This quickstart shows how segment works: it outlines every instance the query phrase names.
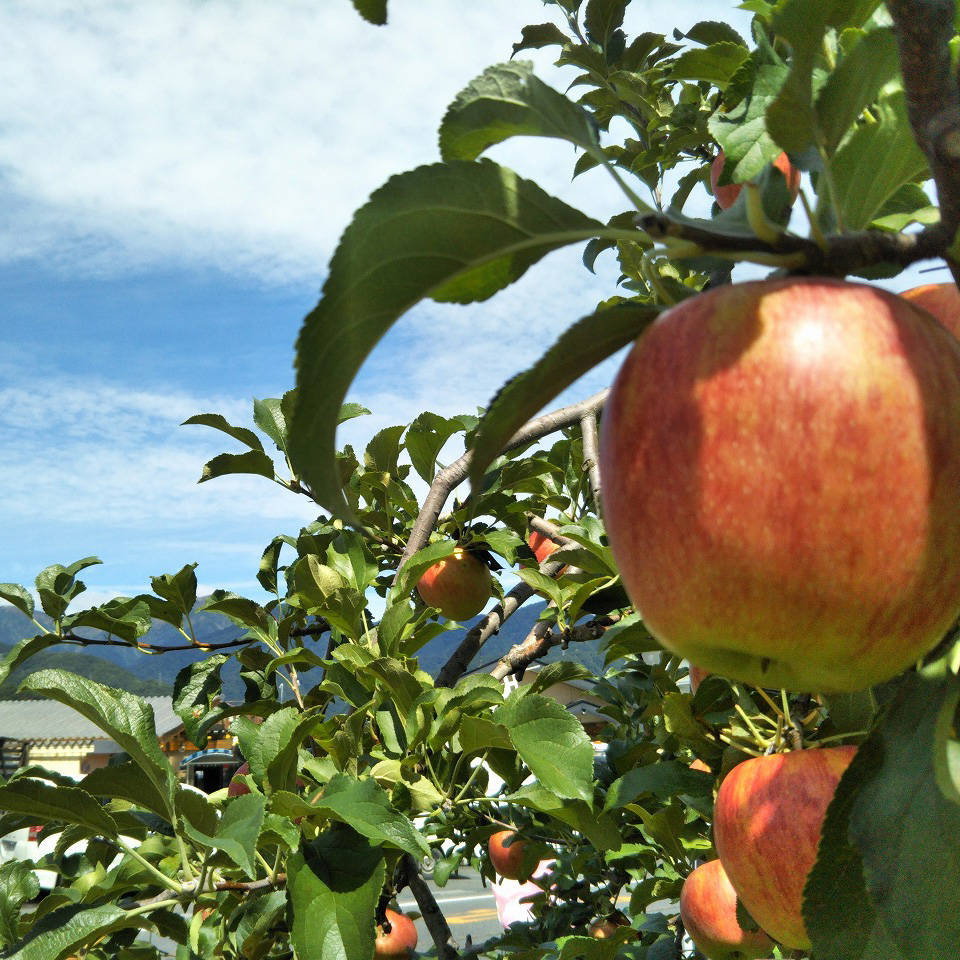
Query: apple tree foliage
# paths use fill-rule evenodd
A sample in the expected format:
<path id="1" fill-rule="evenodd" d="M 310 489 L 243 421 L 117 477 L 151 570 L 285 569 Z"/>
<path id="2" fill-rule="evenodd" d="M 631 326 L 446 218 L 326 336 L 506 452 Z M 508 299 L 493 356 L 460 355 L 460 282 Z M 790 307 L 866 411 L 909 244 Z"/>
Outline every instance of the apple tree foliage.
<path id="1" fill-rule="evenodd" d="M 91 557 L 42 570 L 34 586 L 0 584 L 0 596 L 33 620 L 36 601 L 53 626 L 19 643 L 0 665 L 0 677 L 55 645 L 120 644 L 163 655 L 143 638 L 155 620 L 170 624 L 192 645 L 195 610 L 219 614 L 241 630 L 177 677 L 174 706 L 197 745 L 227 721 L 249 766 L 247 794 L 201 796 L 182 787 L 159 748 L 151 708 L 139 698 L 53 668 L 30 674 L 23 689 L 69 704 L 119 744 L 125 759 L 74 782 L 32 765 L 0 784 L 0 831 L 40 822 L 59 839 L 51 860 L 59 885 L 35 907 L 36 880 L 21 862 L 0 866 L 0 956 L 14 960 L 156 957 L 139 932 L 152 929 L 178 943 L 177 957 L 361 960 L 373 956 L 375 924 L 404 889 L 415 895 L 434 942 L 420 947 L 431 956 L 674 960 L 692 954 L 676 909 L 683 877 L 713 853 L 710 824 L 717 778 L 742 759 L 803 742 L 861 744 L 827 815 L 818 861 L 806 888 L 805 915 L 815 960 L 953 960 L 960 946 L 960 746 L 956 737 L 960 651 L 953 633 L 917 668 L 876 689 L 845 696 L 787 695 L 708 677 L 691 696 L 683 682 L 687 666 L 657 647 L 620 587 L 598 506 L 595 430 L 603 395 L 531 420 L 580 376 L 636 338 L 664 307 L 729 279 L 734 265 L 882 279 L 925 257 L 954 258 L 960 201 L 938 141 L 916 121 L 924 96 L 956 111 L 954 5 L 936 0 L 745 0 L 753 24 L 747 36 L 721 21 L 705 21 L 671 35 L 624 32 L 627 0 L 547 0 L 546 20 L 528 26 L 504 60 L 465 85 L 440 121 L 440 161 L 390 178 L 355 215 L 332 258 L 319 304 L 305 320 L 296 347 L 297 387 L 282 398 L 255 401 L 251 428 L 206 412 L 186 422 L 219 430 L 242 448 L 207 462 L 201 481 L 237 473 L 261 476 L 317 503 L 318 520 L 265 546 L 257 574 L 266 602 L 219 590 L 198 602 L 195 563 L 152 579 L 150 592 L 78 610 Z M 447 303 L 484 302 L 559 247 L 580 245 L 586 270 L 600 257 L 616 257 L 621 282 L 591 314 L 578 318 L 533 367 L 506 383 L 479 417 L 423 415 L 375 433 L 362 451 L 336 447 L 337 426 L 368 411 L 344 400 L 362 362 L 393 323 L 424 298 Z M 505 827 L 516 828 L 557 864 L 527 923 L 483 944 L 458 944 L 423 879 L 429 869 L 440 884 L 467 861 L 491 876 L 483 841 Z M 603 223 L 483 156 L 488 147 L 518 135 L 551 138 L 576 147 L 575 176 L 602 167 L 623 191 L 624 212 Z M 414 593 L 419 576 L 460 543 L 509 579 L 475 628 L 444 621 Z M 608 718 L 600 760 L 579 721 L 544 693 L 554 682 L 589 679 Z M 531 637 L 498 662 L 484 664 L 483 644 L 518 606 L 537 596 L 548 603 Z M 543 667 L 533 682 L 508 691 L 502 683 L 556 646 L 601 636 L 605 662 L 601 677 L 568 658 Z M 703 191 L 718 147 L 727 155 L 726 179 L 749 185 L 730 209 L 704 218 L 685 211 Z M 523 52 L 548 48 L 576 77 L 565 94 L 534 73 Z M 784 178 L 769 165 L 783 149 L 806 175 L 800 207 L 791 212 Z M 221 698 L 221 673 L 231 657 L 238 661 L 246 699 L 230 704 Z M 561 551 L 539 565 L 525 541 L 536 526 L 557 536 Z M 418 653 L 439 638 L 450 654 L 436 678 L 419 668 Z M 629 923 L 607 941 L 589 938 L 589 923 L 608 916 Z M 353 0 L 361 16 L 385 22 L 387 0 Z"/>

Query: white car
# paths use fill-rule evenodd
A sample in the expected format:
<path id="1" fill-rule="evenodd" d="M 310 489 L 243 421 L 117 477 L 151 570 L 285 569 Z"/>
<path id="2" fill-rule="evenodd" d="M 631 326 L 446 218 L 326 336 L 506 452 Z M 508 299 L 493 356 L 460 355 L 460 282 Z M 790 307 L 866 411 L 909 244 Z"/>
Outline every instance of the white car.
<path id="1" fill-rule="evenodd" d="M 11 860 L 38 863 L 46 855 L 54 850 L 57 839 L 56 835 L 45 838 L 42 842 L 38 842 L 38 836 L 43 827 L 38 825 L 16 830 L 0 839 L 0 865 Z M 36 869 L 34 871 L 42 890 L 49 891 L 56 885 L 57 877 L 56 870 Z M 81 852 L 85 845 L 81 842 L 70 849 L 70 853 Z"/>

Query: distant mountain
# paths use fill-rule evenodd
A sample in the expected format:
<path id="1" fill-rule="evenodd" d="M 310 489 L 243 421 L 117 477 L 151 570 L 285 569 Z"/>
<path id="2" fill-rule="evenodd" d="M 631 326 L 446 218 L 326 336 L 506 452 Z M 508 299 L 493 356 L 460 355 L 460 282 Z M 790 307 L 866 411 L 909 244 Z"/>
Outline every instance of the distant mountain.
<path id="1" fill-rule="evenodd" d="M 30 658 L 0 689 L 0 696 L 11 696 L 22 679 L 31 672 L 50 666 L 60 667 L 109 685 L 144 695 L 171 695 L 176 674 L 185 666 L 204 659 L 210 654 L 203 650 L 176 650 L 158 655 L 146 655 L 129 646 L 76 647 L 58 646 Z M 471 664 L 471 670 L 493 663 L 528 635 L 544 606 L 543 602 L 524 606 L 506 621 L 500 632 L 489 640 Z M 198 643 L 215 644 L 239 638 L 244 632 L 220 614 L 197 611 L 191 618 Z M 440 634 L 418 652 L 420 667 L 435 677 L 472 624 L 467 624 L 463 628 Z M 0 609 L 0 657 L 19 640 L 35 635 L 37 629 L 25 616 L 12 607 L 4 605 Z M 587 643 L 571 644 L 568 649 L 554 648 L 544 661 L 570 660 L 582 663 L 595 673 L 602 673 L 603 663 L 598 640 Z M 231 659 L 222 671 L 224 697 L 229 700 L 243 701 L 244 691 L 237 661 Z M 184 637 L 171 625 L 156 622 L 143 640 L 155 645 L 182 646 Z M 326 648 L 325 637 L 318 642 L 305 637 L 304 644 L 321 654 Z M 309 686 L 310 673 L 303 676 Z M 37 619 L 45 623 L 42 613 Z"/>

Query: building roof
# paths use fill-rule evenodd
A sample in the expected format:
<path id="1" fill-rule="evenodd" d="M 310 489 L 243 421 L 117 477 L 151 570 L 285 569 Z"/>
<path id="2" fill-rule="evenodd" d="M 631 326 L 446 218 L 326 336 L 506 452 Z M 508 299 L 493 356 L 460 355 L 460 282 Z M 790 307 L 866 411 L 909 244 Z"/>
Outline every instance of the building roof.
<path id="1" fill-rule="evenodd" d="M 34 742 L 76 740 L 108 740 L 113 739 L 95 724 L 67 705 L 48 699 L 33 700 L 0 700 L 0 738 L 11 738 Z M 143 700 L 152 707 L 155 715 L 157 734 L 161 736 L 181 726 L 183 721 L 173 712 L 172 697 L 148 697 Z"/>

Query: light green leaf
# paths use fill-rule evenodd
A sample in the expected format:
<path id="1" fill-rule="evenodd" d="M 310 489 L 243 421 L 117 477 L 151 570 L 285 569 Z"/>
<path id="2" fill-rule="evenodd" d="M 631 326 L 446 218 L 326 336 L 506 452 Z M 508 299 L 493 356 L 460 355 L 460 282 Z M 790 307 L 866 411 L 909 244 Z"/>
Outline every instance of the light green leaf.
<path id="1" fill-rule="evenodd" d="M 47 669 L 32 674 L 21 685 L 21 690 L 30 690 L 70 706 L 105 732 L 137 763 L 162 796 L 169 821 L 173 816 L 173 798 L 176 782 L 171 764 L 159 747 L 153 708 L 139 697 L 57 669 Z"/>
<path id="2" fill-rule="evenodd" d="M 251 793 L 236 797 L 226 804 L 215 836 L 210 836 L 197 829 L 189 821 L 183 822 L 183 828 L 189 837 L 204 846 L 220 849 L 251 878 L 256 877 L 256 844 L 264 818 L 265 800 L 263 794 Z"/>
<path id="3" fill-rule="evenodd" d="M 425 297 L 461 303 L 485 300 L 523 275 L 530 266 L 554 249 L 592 237 L 601 225 L 508 170 L 486 161 L 460 161 L 424 167 L 393 178 L 375 193 L 347 229 L 333 257 L 320 304 L 306 319 L 297 344 L 298 398 L 289 442 L 297 467 L 320 503 L 341 517 L 347 514 L 336 457 L 335 433 L 342 400 L 365 358 L 400 315 Z"/>
<path id="4" fill-rule="evenodd" d="M 290 938 L 298 960 L 361 960 L 372 957 L 375 937 L 374 916 L 385 878 L 385 869 L 382 852 L 346 827 L 338 826 L 301 847 L 287 862 L 287 886 L 291 915 Z"/>
<path id="5" fill-rule="evenodd" d="M 282 398 L 270 398 L 258 399 L 254 398 L 253 403 L 253 419 L 256 426 L 264 432 L 281 452 L 286 452 L 287 424 L 283 409 L 284 405 Z"/>
<path id="6" fill-rule="evenodd" d="M 686 51 L 675 59 L 670 75 L 676 79 L 710 82 L 722 90 L 736 71 L 748 57 L 749 51 L 741 44 L 730 42 L 718 42 L 704 49 L 695 49 Z"/>
<path id="7" fill-rule="evenodd" d="M 72 631 L 82 627 L 100 631 L 127 641 L 131 642 L 146 634 L 152 626 L 151 611 L 146 601 L 141 598 L 117 597 L 100 606 L 81 611 L 63 619 L 63 629 Z"/>
<path id="8" fill-rule="evenodd" d="M 866 34 L 828 77 L 820 91 L 816 103 L 817 121 L 827 152 L 832 155 L 850 127 L 857 121 L 865 108 L 874 102 L 883 86 L 898 74 L 899 62 L 895 36 L 891 28 L 881 28 Z"/>
<path id="9" fill-rule="evenodd" d="M 23 639 L 14 645 L 0 663 L 0 683 L 6 680 L 14 670 L 32 656 L 60 642 L 60 638 L 56 634 L 49 633 Z"/>
<path id="10" fill-rule="evenodd" d="M 588 804 L 581 800 L 561 799 L 541 784 L 535 783 L 523 787 L 506 798 L 510 803 L 538 811 L 569 825 L 582 834 L 598 850 L 619 850 L 621 846 L 621 837 L 617 822 L 610 814 L 593 810 Z"/>
<path id="11" fill-rule="evenodd" d="M 441 156 L 446 160 L 474 160 L 492 146 L 518 135 L 552 137 L 568 141 L 600 159 L 601 155 L 594 120 L 584 109 L 533 75 L 533 65 L 526 61 L 514 61 L 492 66 L 460 92 L 449 108 L 441 124 L 439 136 Z"/>
<path id="12" fill-rule="evenodd" d="M 493 721 L 507 727 L 515 747 L 523 760 L 540 783 L 559 797 L 574 800 L 581 799 L 591 806 L 593 801 L 593 747 L 580 722 L 557 701 L 536 694 L 519 697 L 514 696 L 494 712 Z"/>
<path id="13" fill-rule="evenodd" d="M 926 158 L 914 141 L 909 123 L 903 93 L 898 93 L 880 101 L 877 108 L 878 122 L 859 127 L 837 152 L 831 166 L 833 182 L 836 186 L 840 214 L 846 229 L 855 230 L 866 227 L 891 196 L 906 183 L 916 180 L 928 172 Z M 825 200 L 826 178 L 821 178 L 821 201 Z"/>
<path id="14" fill-rule="evenodd" d="M 659 308 L 640 305 L 624 304 L 600 310 L 580 320 L 567 330 L 554 345 L 533 367 L 509 381 L 489 404 L 473 442 L 470 479 L 475 489 L 486 469 L 501 452 L 520 427 L 571 384 L 599 363 L 636 339 L 659 314 Z"/>
<path id="15" fill-rule="evenodd" d="M 36 578 L 35 582 L 43 611 L 54 620 L 60 620 L 72 600 L 86 589 L 85 583 L 76 579 L 76 574 L 85 568 L 102 563 L 99 558 L 90 556 L 66 566 L 56 564 L 49 566 L 40 572 Z"/>
<path id="16" fill-rule="evenodd" d="M 173 707 L 178 716 L 183 720 L 186 733 L 194 743 L 201 747 L 205 746 L 206 738 L 200 736 L 199 732 L 204 719 L 211 708 L 214 698 L 219 696 L 222 686 L 220 670 L 230 659 L 227 655 L 213 654 L 202 660 L 183 667 L 177 674 L 174 682 L 173 699 Z"/>
<path id="17" fill-rule="evenodd" d="M 151 578 L 151 588 L 156 595 L 170 602 L 185 615 L 191 613 L 196 603 L 197 595 L 197 580 L 195 572 L 196 562 L 184 566 L 175 574 L 167 574 Z"/>

